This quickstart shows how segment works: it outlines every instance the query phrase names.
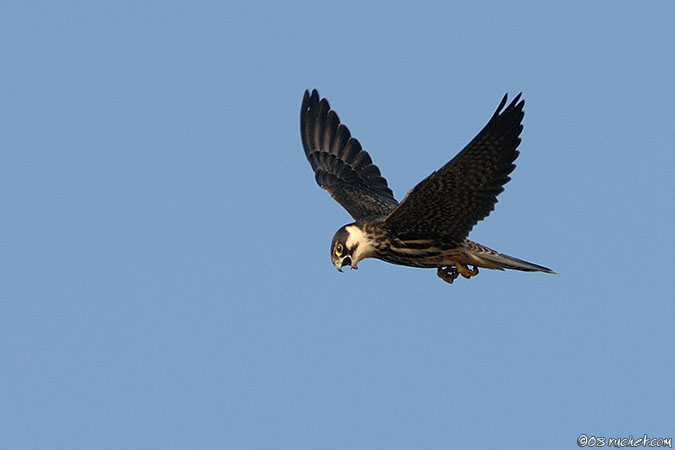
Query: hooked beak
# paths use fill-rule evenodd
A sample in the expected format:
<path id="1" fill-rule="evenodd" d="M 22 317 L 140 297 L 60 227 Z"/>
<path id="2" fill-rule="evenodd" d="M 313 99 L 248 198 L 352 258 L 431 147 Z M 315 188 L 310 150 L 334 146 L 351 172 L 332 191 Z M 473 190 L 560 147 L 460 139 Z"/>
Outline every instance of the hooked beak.
<path id="1" fill-rule="evenodd" d="M 351 269 L 356 270 L 358 269 L 357 265 L 353 263 L 352 264 L 352 260 L 350 256 L 346 256 L 340 260 L 336 260 L 334 264 L 338 271 L 342 272 L 342 268 L 348 265 L 349 265 Z"/>

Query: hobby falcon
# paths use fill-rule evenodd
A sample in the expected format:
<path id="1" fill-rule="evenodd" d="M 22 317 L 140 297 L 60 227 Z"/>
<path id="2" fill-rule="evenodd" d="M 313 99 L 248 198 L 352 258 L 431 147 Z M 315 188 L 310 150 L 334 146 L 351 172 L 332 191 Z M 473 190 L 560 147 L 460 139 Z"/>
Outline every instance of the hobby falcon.
<path id="1" fill-rule="evenodd" d="M 333 237 L 330 250 L 332 262 L 339 271 L 348 264 L 354 270 L 360 260 L 371 257 L 395 264 L 425 268 L 436 268 L 438 277 L 451 284 L 460 274 L 467 279 L 478 274 L 478 267 L 501 270 L 508 269 L 536 272 L 556 273 L 551 269 L 509 256 L 467 239 L 469 233 L 475 224 L 490 213 L 515 167 L 522 126 L 524 101 L 518 96 L 506 107 L 506 94 L 488 123 L 472 141 L 450 161 L 411 189 L 401 203 L 396 200 L 386 181 L 368 154 L 340 120 L 325 98 L 320 99 L 317 90 L 305 91 L 300 114 L 301 137 L 305 153 L 315 174 L 316 182 L 345 208 L 355 221 L 340 228 Z"/>

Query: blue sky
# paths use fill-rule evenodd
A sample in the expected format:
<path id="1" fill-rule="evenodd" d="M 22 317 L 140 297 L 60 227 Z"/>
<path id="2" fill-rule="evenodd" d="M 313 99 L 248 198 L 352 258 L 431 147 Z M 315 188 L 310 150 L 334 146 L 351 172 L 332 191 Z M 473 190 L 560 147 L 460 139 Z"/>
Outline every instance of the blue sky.
<path id="1" fill-rule="evenodd" d="M 0 448 L 136 449 L 319 449 L 575 448 L 579 434 L 614 437 L 642 436 L 673 437 L 675 418 L 674 294 L 675 134 L 673 2 L 496 3 L 402 3 L 127 2 L 15 2 L 2 6 L 0 210 Z M 371 155 L 399 199 L 420 180 L 452 158 L 485 125 L 504 93 L 524 93 L 526 113 L 518 166 L 492 214 L 472 231 L 471 238 L 504 252 L 554 268 L 560 275 L 484 271 L 477 277 L 447 285 L 432 272 L 365 260 L 358 270 L 339 274 L 329 261 L 332 233 L 352 219 L 316 185 L 300 144 L 298 116 L 303 90 L 318 88 Z"/>

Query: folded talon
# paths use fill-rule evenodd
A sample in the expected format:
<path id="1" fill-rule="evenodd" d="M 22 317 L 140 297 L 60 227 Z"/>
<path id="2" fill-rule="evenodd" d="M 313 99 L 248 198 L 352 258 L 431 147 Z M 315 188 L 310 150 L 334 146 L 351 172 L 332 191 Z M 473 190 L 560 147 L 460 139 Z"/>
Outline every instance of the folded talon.
<path id="1" fill-rule="evenodd" d="M 469 279 L 469 278 L 478 274 L 478 267 L 474 265 L 472 269 L 468 269 L 470 268 L 466 265 L 459 263 L 457 265 L 456 263 L 457 269 L 457 271 L 465 278 Z"/>
<path id="2" fill-rule="evenodd" d="M 445 267 L 438 267 L 437 272 L 438 277 L 450 284 L 454 283 L 453 282 L 459 275 L 455 266 L 447 266 Z"/>

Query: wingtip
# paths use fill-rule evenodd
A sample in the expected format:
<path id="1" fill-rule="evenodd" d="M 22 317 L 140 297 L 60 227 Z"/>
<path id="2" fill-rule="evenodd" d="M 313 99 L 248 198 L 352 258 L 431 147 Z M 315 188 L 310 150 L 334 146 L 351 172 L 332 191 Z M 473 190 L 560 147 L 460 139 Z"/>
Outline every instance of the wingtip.
<path id="1" fill-rule="evenodd" d="M 542 272 L 556 275 L 560 274 L 558 272 L 554 270 L 544 266 L 539 266 L 539 271 Z"/>
<path id="2" fill-rule="evenodd" d="M 502 111 L 502 110 L 506 104 L 508 97 L 508 93 L 509 92 L 505 93 L 496 111 L 496 115 L 497 114 Z"/>
<path id="3" fill-rule="evenodd" d="M 508 108 L 519 106 L 520 107 L 524 106 L 525 100 L 521 98 L 523 93 L 520 91 L 509 104 Z M 502 99 L 497 109 L 497 113 L 500 113 L 507 103 L 508 97 L 508 91 Z"/>
<path id="4" fill-rule="evenodd" d="M 312 100 L 316 99 L 318 102 L 319 95 L 318 91 L 315 87 L 310 91 L 309 89 L 305 89 L 303 96 L 303 103 L 307 103 L 310 99 Z"/>

